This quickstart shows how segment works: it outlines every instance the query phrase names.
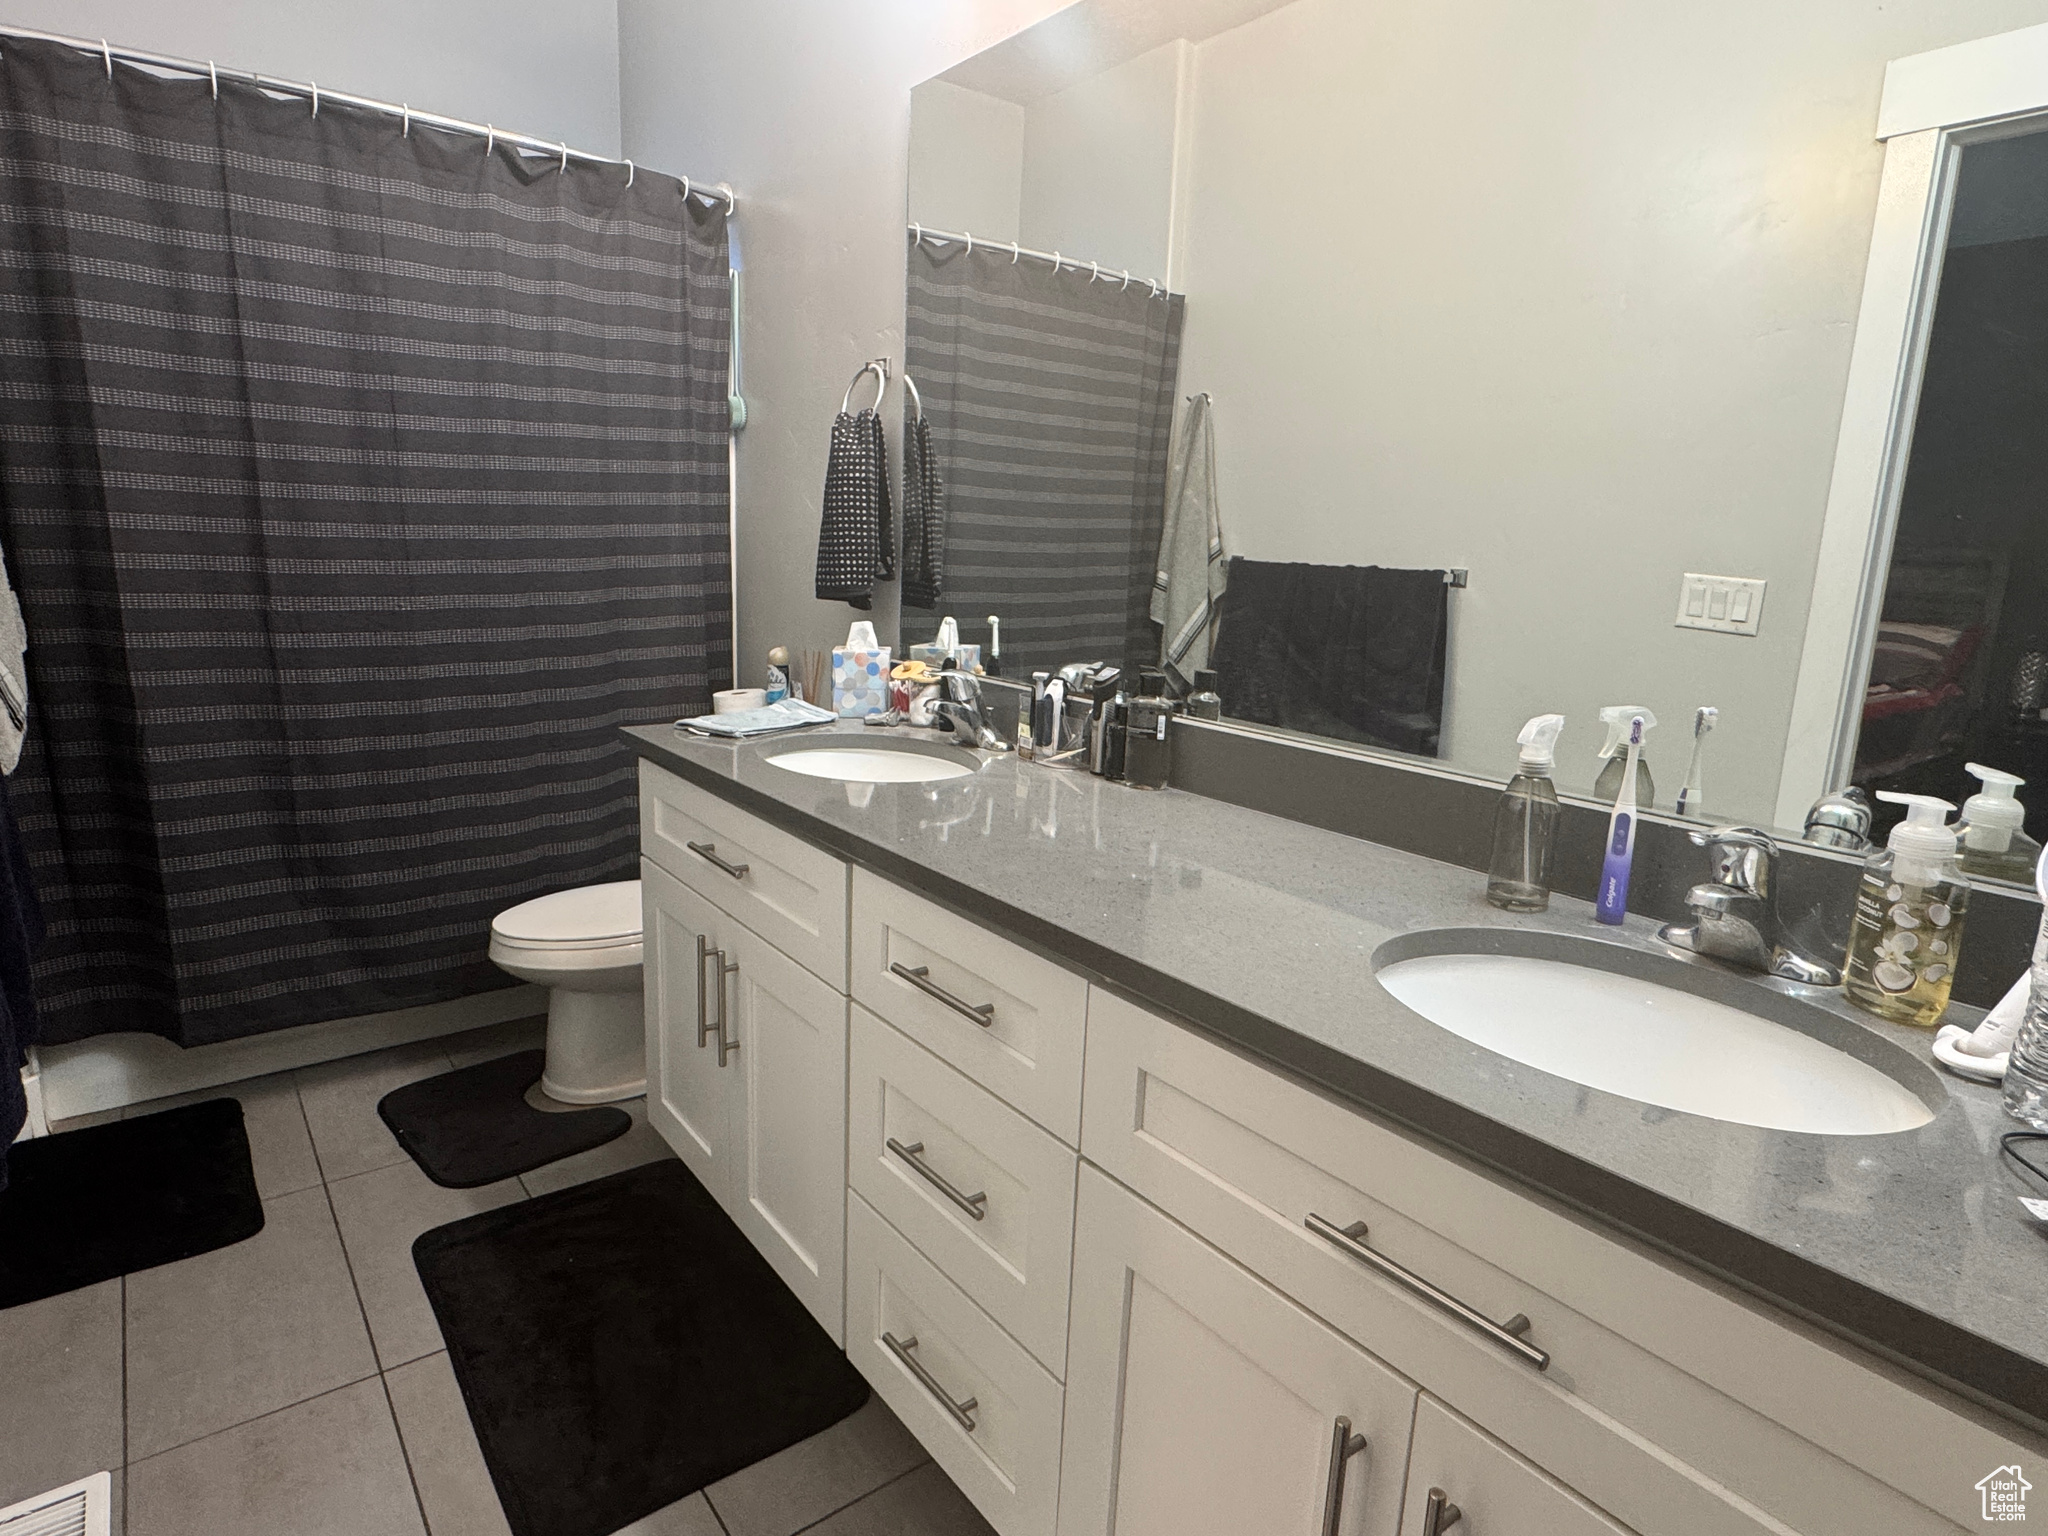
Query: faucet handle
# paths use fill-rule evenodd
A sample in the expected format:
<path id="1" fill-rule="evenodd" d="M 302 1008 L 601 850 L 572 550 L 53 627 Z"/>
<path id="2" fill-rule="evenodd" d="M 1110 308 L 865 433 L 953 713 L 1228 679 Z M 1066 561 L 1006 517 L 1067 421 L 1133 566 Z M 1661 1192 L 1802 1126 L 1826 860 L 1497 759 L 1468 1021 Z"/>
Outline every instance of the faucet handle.
<path id="1" fill-rule="evenodd" d="M 1688 833 L 1694 844 L 1708 850 L 1712 882 L 1761 895 L 1768 892 L 1770 860 L 1776 851 L 1775 841 L 1768 832 L 1752 826 L 1731 825 L 1709 830 L 1695 829 Z"/>

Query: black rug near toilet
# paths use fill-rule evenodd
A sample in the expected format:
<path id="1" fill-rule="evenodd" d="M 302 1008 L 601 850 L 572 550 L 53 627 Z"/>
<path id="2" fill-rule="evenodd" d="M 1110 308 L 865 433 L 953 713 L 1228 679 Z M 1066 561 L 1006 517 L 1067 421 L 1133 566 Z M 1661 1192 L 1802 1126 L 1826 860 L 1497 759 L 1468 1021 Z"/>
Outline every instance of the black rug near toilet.
<path id="1" fill-rule="evenodd" d="M 452 1188 L 471 1188 L 497 1182 L 608 1142 L 626 1133 L 632 1122 L 627 1112 L 608 1106 L 555 1112 L 533 1109 L 524 1095 L 541 1077 L 546 1053 L 536 1048 L 483 1062 L 392 1090 L 378 1103 L 378 1112 L 401 1145 L 435 1183 Z"/>
<path id="2" fill-rule="evenodd" d="M 428 1231 L 414 1242 L 413 1253 L 513 1536 L 605 1536 L 831 1425 L 865 1403 L 868 1386 L 801 1303 L 682 1163 L 667 1159 Z"/>
<path id="3" fill-rule="evenodd" d="M 223 1098 L 18 1143 L 7 1150 L 9 1182 L 0 1195 L 0 1308 L 16 1306 L 227 1246 L 258 1234 L 265 1224 L 239 1101 Z"/>

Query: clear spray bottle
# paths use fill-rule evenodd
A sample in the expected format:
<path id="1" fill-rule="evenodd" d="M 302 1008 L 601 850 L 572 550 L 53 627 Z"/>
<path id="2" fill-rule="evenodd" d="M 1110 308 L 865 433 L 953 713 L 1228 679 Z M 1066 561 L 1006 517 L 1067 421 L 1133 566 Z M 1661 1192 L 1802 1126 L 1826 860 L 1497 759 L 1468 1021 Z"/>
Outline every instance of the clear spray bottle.
<path id="1" fill-rule="evenodd" d="M 1550 897 L 1550 868 L 1561 810 L 1551 775 L 1554 770 L 1556 741 L 1566 722 L 1561 714 L 1547 714 L 1529 719 L 1518 737 L 1520 756 L 1518 772 L 1506 787 L 1497 808 L 1486 896 L 1491 904 L 1510 911 L 1531 912 L 1547 910 Z"/>

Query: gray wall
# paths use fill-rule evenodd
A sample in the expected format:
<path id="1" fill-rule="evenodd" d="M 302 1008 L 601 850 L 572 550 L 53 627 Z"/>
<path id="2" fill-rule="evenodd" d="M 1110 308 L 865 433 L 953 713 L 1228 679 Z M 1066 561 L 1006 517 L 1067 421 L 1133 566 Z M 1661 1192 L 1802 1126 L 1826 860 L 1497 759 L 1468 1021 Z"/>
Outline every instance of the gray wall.
<path id="1" fill-rule="evenodd" d="M 619 142 L 619 74 L 617 8 L 610 0 L 257 0 L 11 0 L 4 19 L 16 25 L 80 37 L 106 38 L 114 44 L 298 80 L 532 134 L 593 153 L 616 155 Z M 660 167 L 691 175 L 694 167 Z"/>
<path id="2" fill-rule="evenodd" d="M 739 556 L 740 682 L 757 684 L 770 645 L 821 646 L 843 638 L 853 611 L 811 597 L 825 451 L 830 423 L 853 371 L 873 356 L 901 358 L 905 275 L 905 198 L 910 90 L 914 85 L 1058 8 L 1057 0 L 898 0 L 864 7 L 835 0 L 761 0 L 686 8 L 665 0 L 619 0 L 624 151 L 637 159 L 730 179 L 740 198 L 738 226 L 746 267 L 742 327 L 749 424 L 738 439 L 736 497 Z M 885 639 L 895 632 L 896 588 L 891 584 L 872 615 Z"/>

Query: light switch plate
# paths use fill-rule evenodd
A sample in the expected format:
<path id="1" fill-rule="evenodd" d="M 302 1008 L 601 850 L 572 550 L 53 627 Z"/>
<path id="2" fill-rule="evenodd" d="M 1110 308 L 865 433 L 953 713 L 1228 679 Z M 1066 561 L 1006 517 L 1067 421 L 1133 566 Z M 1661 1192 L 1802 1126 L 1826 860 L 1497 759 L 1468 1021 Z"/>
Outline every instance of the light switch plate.
<path id="1" fill-rule="evenodd" d="M 1683 576 L 1676 620 L 1677 627 L 1753 636 L 1758 634 L 1766 586 L 1765 579 L 1687 573 Z"/>

